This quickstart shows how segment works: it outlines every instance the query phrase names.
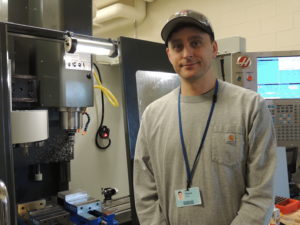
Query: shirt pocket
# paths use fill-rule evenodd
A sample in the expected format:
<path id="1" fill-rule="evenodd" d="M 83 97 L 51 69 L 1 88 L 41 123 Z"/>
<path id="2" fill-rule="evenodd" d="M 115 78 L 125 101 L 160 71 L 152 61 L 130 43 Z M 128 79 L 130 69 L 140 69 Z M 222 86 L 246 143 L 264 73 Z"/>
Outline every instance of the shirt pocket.
<path id="1" fill-rule="evenodd" d="M 241 162 L 243 149 L 244 149 L 244 141 L 242 133 L 237 129 L 233 127 L 223 128 L 217 127 L 219 128 L 214 128 L 212 136 L 211 145 L 211 153 L 212 161 L 220 164 L 223 165 L 232 167 L 235 166 Z"/>

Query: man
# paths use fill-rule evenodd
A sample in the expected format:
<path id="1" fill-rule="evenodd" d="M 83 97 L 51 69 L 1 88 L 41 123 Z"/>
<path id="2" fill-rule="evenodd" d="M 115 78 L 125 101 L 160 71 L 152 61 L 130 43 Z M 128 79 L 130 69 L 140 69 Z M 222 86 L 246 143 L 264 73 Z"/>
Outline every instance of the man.
<path id="1" fill-rule="evenodd" d="M 182 201 L 183 199 L 184 201 L 184 196 L 182 191 L 178 191 L 178 200 Z"/>
<path id="2" fill-rule="evenodd" d="M 141 225 L 264 225 L 268 224 L 273 207 L 273 177 L 276 161 L 276 143 L 271 116 L 263 100 L 257 93 L 216 79 L 212 66 L 212 62 L 216 57 L 218 49 L 213 30 L 207 19 L 203 14 L 190 10 L 184 10 L 173 15 L 162 29 L 161 35 L 167 46 L 166 52 L 173 67 L 180 77 L 180 87 L 150 104 L 144 112 L 137 141 L 134 165 L 134 177 L 135 199 L 137 213 Z M 183 192 L 185 197 L 184 201 L 177 201 L 177 195 L 179 191 Z"/>

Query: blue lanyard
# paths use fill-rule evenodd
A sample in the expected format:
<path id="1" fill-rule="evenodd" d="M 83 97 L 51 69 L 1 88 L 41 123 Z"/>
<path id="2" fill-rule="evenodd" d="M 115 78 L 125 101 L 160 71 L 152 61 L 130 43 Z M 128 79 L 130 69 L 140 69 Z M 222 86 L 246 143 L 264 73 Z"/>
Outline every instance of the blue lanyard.
<path id="1" fill-rule="evenodd" d="M 218 87 L 218 80 L 216 79 L 215 89 L 214 92 L 210 111 L 206 125 L 201 141 L 198 151 L 193 164 L 192 171 L 190 168 L 186 149 L 184 139 L 182 126 L 181 111 L 181 89 L 180 87 L 178 98 L 178 107 L 179 127 L 180 137 L 183 155 L 185 163 L 187 175 L 187 191 L 191 186 L 192 180 L 195 172 L 196 166 L 198 162 L 203 145 L 205 141 L 208 129 L 210 125 L 211 120 L 214 110 L 215 105 L 217 101 Z"/>

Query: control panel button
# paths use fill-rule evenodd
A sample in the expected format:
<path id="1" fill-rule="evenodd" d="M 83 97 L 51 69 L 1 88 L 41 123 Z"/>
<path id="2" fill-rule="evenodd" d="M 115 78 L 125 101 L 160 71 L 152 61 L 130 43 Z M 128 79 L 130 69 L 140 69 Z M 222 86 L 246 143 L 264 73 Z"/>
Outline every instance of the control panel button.
<path id="1" fill-rule="evenodd" d="M 240 77 L 239 75 L 237 78 L 237 82 L 238 80 L 240 82 L 242 79 L 241 75 Z"/>

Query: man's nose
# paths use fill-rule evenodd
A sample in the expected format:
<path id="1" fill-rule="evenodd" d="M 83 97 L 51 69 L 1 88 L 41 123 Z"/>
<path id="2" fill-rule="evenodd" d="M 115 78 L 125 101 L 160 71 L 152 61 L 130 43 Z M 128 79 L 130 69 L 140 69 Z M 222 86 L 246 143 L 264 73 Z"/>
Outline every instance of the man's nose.
<path id="1" fill-rule="evenodd" d="M 186 45 L 188 46 L 184 46 L 183 52 L 183 56 L 184 58 L 188 58 L 192 56 L 193 56 L 193 50 L 190 46 Z"/>

